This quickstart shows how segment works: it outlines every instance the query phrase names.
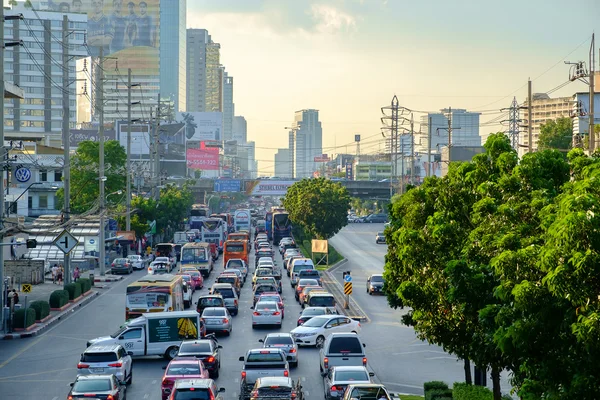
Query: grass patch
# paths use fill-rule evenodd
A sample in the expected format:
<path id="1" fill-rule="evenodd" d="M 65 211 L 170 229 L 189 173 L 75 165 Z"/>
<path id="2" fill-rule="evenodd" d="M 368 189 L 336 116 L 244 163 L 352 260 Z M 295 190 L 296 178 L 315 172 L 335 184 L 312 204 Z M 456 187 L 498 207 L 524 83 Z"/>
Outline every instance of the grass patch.
<path id="1" fill-rule="evenodd" d="M 403 400 L 423 400 L 424 398 L 423 396 L 411 395 L 402 395 L 399 397 Z"/>
<path id="2" fill-rule="evenodd" d="M 312 246 L 310 237 L 304 232 L 301 228 L 294 226 L 293 231 L 293 235 L 298 246 L 301 252 L 305 256 L 303 257 L 312 258 L 312 252 L 311 250 Z M 332 265 L 342 260 L 343 256 L 337 252 L 335 248 L 329 243 L 328 246 L 328 265 L 321 265 L 317 266 L 317 269 L 322 271 L 328 269 Z M 320 254 L 319 257 L 323 257 Z"/>

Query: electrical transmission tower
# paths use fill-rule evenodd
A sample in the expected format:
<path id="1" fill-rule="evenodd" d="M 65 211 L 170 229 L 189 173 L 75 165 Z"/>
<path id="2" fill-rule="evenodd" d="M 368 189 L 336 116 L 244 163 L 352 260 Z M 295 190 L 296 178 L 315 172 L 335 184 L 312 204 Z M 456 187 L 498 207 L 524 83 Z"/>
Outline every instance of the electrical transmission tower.
<path id="1" fill-rule="evenodd" d="M 520 108 L 518 103 L 515 96 L 509 109 L 508 132 L 512 148 L 516 151 L 518 150 L 519 142 L 519 125 L 521 121 L 520 118 Z"/>

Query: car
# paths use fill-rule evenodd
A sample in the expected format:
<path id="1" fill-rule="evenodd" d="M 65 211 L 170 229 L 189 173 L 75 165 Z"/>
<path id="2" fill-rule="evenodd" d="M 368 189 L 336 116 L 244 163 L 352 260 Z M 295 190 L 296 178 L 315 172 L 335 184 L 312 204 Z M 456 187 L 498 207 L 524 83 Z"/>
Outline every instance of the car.
<path id="1" fill-rule="evenodd" d="M 128 255 L 127 257 L 130 261 L 133 267 L 133 269 L 138 270 L 143 270 L 145 266 L 144 263 L 145 265 L 144 259 L 139 255 Z"/>
<path id="2" fill-rule="evenodd" d="M 81 355 L 80 361 L 77 365 L 78 375 L 89 375 L 104 374 L 116 376 L 119 381 L 126 381 L 129 385 L 132 381 L 132 358 L 122 346 L 118 344 L 111 344 L 109 345 L 93 345 L 87 348 Z"/>
<path id="3" fill-rule="evenodd" d="M 184 273 L 180 272 L 175 275 L 179 275 L 182 276 L 183 281 L 185 285 L 186 285 L 191 289 L 192 295 L 193 295 L 196 289 L 196 285 L 194 283 L 191 275 L 187 273 Z"/>
<path id="4" fill-rule="evenodd" d="M 236 268 L 230 268 L 223 272 L 224 273 L 230 273 L 234 274 L 238 277 L 240 284 L 241 287 L 243 287 L 245 281 L 242 273 L 243 272 Z"/>
<path id="5" fill-rule="evenodd" d="M 170 263 L 167 263 L 163 261 L 154 261 L 152 262 L 151 262 L 148 268 L 148 274 L 152 275 L 159 274 L 166 274 L 170 272 Z"/>
<path id="6" fill-rule="evenodd" d="M 204 280 L 201 273 L 195 268 L 193 267 L 185 267 L 180 269 L 180 274 L 187 274 L 191 276 L 194 288 L 194 290 L 199 289 L 203 289 L 204 285 Z"/>
<path id="7" fill-rule="evenodd" d="M 232 318 L 227 308 L 223 307 L 207 307 L 202 311 L 201 318 L 205 324 L 207 332 L 220 332 L 224 333 L 228 336 L 232 333 Z"/>
<path id="8" fill-rule="evenodd" d="M 312 318 L 316 316 L 329 315 L 333 314 L 329 308 L 325 307 L 307 307 L 301 312 L 297 322 L 297 326 L 301 325 Z"/>
<path id="9" fill-rule="evenodd" d="M 306 398 L 302 394 L 302 387 L 299 380 L 295 381 L 288 377 L 266 377 L 264 378 L 258 378 L 255 383 L 250 395 L 250 400 L 274 399 L 281 400 L 289 400 L 302 399 Z"/>
<path id="10" fill-rule="evenodd" d="M 164 263 L 169 265 L 169 273 L 174 267 L 174 259 L 171 257 L 161 256 L 154 258 L 153 262 L 159 262 Z"/>
<path id="11" fill-rule="evenodd" d="M 373 383 L 372 378 L 375 374 L 368 371 L 366 367 L 362 366 L 337 366 L 329 369 L 323 373 L 324 387 L 324 395 L 327 400 L 332 400 L 341 398 L 346 388 L 350 384 L 358 384 L 363 383 L 368 384 Z"/>
<path id="12" fill-rule="evenodd" d="M 273 259 L 274 258 L 274 254 L 272 250 L 260 250 L 255 256 L 255 266 L 257 266 L 260 259 L 260 258 L 265 257 L 269 257 Z"/>
<path id="13" fill-rule="evenodd" d="M 365 223 L 384 223 L 388 222 L 388 218 L 386 214 L 369 214 L 364 220 Z"/>
<path id="14" fill-rule="evenodd" d="M 131 274 L 133 271 L 133 265 L 129 259 L 127 258 L 115 258 L 111 264 L 111 274 L 123 274 L 121 273 Z"/>
<path id="15" fill-rule="evenodd" d="M 241 292 L 241 279 L 235 273 L 226 271 L 224 272 L 223 272 L 217 277 L 215 282 L 220 284 L 225 283 L 227 283 L 231 285 L 235 290 L 238 297 L 240 296 Z"/>
<path id="16" fill-rule="evenodd" d="M 182 341 L 178 351 L 177 358 L 188 357 L 196 358 L 202 361 L 205 367 L 209 372 L 211 378 L 215 379 L 219 377 L 220 364 L 221 360 L 220 353 L 222 346 L 217 343 L 216 339 L 212 338 L 210 339 L 188 340 Z"/>
<path id="17" fill-rule="evenodd" d="M 299 295 L 303 288 L 307 286 L 320 286 L 319 281 L 315 279 L 299 279 L 297 284 L 294 290 L 295 292 L 294 294 L 296 301 L 299 301 Z"/>
<path id="18" fill-rule="evenodd" d="M 263 339 L 259 339 L 259 342 L 263 343 L 263 348 L 277 348 L 283 350 L 286 356 L 291 367 L 297 367 L 299 362 L 298 357 L 298 347 L 293 338 L 291 334 L 287 333 L 270 333 Z"/>
<path id="19" fill-rule="evenodd" d="M 175 381 L 182 379 L 205 379 L 209 378 L 209 373 L 200 359 L 186 357 L 181 358 L 176 358 L 170 361 L 168 365 L 162 368 L 166 371 L 163 376 L 161 384 L 162 400 L 167 400 L 171 393 L 175 384 Z"/>
<path id="20" fill-rule="evenodd" d="M 249 272 L 248 267 L 246 263 L 243 259 L 229 259 L 226 264 L 224 268 L 224 270 L 226 270 L 232 268 L 238 269 L 242 272 L 243 276 L 243 280 L 245 283 L 248 274 Z"/>
<path id="21" fill-rule="evenodd" d="M 384 232 L 378 232 L 376 235 L 375 240 L 376 244 L 382 243 L 385 244 L 386 242 L 386 240 Z"/>
<path id="22" fill-rule="evenodd" d="M 367 278 L 366 289 L 368 294 L 370 295 L 377 294 L 383 294 L 384 279 L 382 274 L 373 274 Z"/>
<path id="23" fill-rule="evenodd" d="M 264 267 L 256 268 L 252 278 L 252 285 L 256 284 L 256 281 L 258 277 L 269 277 L 273 276 L 273 267 L 265 266 Z"/>
<path id="24" fill-rule="evenodd" d="M 342 400 L 365 399 L 388 400 L 393 400 L 394 394 L 387 391 L 384 385 L 380 384 L 370 383 L 360 383 L 358 384 L 351 384 L 347 386 L 341 399 Z"/>
<path id="25" fill-rule="evenodd" d="M 95 374 L 93 375 L 79 375 L 74 382 L 70 383 L 71 388 L 67 396 L 67 399 L 89 399 L 91 398 L 102 399 L 125 400 L 126 396 L 126 386 L 125 382 L 119 381 L 115 375 L 105 374 Z"/>
<path id="26" fill-rule="evenodd" d="M 211 294 L 209 295 L 203 295 L 198 298 L 197 303 L 197 312 L 201 315 L 205 308 L 210 307 L 225 307 L 225 303 L 223 297 L 218 294 Z"/>
<path id="27" fill-rule="evenodd" d="M 303 309 L 305 307 L 306 299 L 308 298 L 308 294 L 314 290 L 319 291 L 325 291 L 327 290 L 320 286 L 316 286 L 312 285 L 314 286 L 305 286 L 299 294 L 298 296 L 298 300 L 300 304 L 300 305 Z"/>
<path id="28" fill-rule="evenodd" d="M 262 293 L 259 297 L 257 301 L 257 302 L 264 301 L 272 301 L 277 302 L 282 313 L 282 319 L 286 318 L 285 317 L 285 308 L 284 304 L 283 299 L 279 293 L 277 292 L 268 292 L 266 293 Z"/>
<path id="29" fill-rule="evenodd" d="M 250 309 L 254 311 L 252 315 L 252 327 L 253 329 L 260 325 L 275 325 L 279 328 L 281 328 L 282 322 L 282 313 L 279 307 L 277 302 L 269 301 L 259 301 Z"/>
<path id="30" fill-rule="evenodd" d="M 209 294 L 217 294 L 221 295 L 224 300 L 225 306 L 234 317 L 238 314 L 239 304 L 239 300 L 236 291 L 231 284 L 227 283 L 214 283 L 209 292 Z"/>
<path id="31" fill-rule="evenodd" d="M 326 291 L 314 291 L 314 290 L 308 293 L 304 301 L 304 306 L 317 307 L 328 307 L 332 314 L 337 314 L 336 301 L 334 295 Z"/>
<path id="32" fill-rule="evenodd" d="M 353 320 L 349 317 L 337 315 L 325 315 L 321 316 L 315 316 L 300 326 L 298 326 L 290 332 L 298 344 L 304 346 L 315 346 L 319 348 L 323 346 L 327 337 L 332 333 L 337 332 L 345 332 L 360 333 L 361 327 L 360 322 Z"/>
<path id="33" fill-rule="evenodd" d="M 279 281 L 273 276 L 260 276 L 262 277 L 257 277 L 256 282 L 253 287 L 255 288 L 260 285 L 268 284 L 273 285 L 277 287 L 277 292 L 280 293 L 282 292 L 282 288 L 281 281 Z"/>
<path id="34" fill-rule="evenodd" d="M 211 379 L 182 379 L 176 381 L 172 390 L 169 400 L 183 400 L 200 399 L 221 400 L 225 400 L 221 393 L 225 392 L 225 388 L 217 388 L 216 383 Z"/>

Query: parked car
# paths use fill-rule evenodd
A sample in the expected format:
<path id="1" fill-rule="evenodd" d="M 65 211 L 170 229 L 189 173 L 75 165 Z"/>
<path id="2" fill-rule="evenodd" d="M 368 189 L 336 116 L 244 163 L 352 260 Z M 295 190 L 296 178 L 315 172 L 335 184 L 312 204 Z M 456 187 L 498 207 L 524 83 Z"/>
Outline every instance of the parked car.
<path id="1" fill-rule="evenodd" d="M 128 257 L 127 257 L 130 261 L 133 267 L 133 269 L 137 270 L 141 270 L 145 269 L 145 260 L 139 255 L 128 255 Z"/>
<path id="2" fill-rule="evenodd" d="M 365 218 L 364 222 L 367 223 L 384 223 L 388 222 L 388 218 L 386 214 L 371 214 Z"/>
<path id="3" fill-rule="evenodd" d="M 133 265 L 129 259 L 127 258 L 115 258 L 111 264 L 111 274 L 123 274 L 121 273 L 131 274 L 133 271 Z"/>

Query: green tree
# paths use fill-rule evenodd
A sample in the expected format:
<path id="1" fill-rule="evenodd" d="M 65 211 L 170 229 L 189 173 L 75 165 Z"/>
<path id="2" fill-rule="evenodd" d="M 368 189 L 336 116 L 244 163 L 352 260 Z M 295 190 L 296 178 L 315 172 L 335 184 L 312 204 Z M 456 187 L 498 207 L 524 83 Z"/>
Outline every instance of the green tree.
<path id="1" fill-rule="evenodd" d="M 555 120 L 551 120 L 541 125 L 538 143 L 538 150 L 555 149 L 565 153 L 571 148 L 573 132 L 572 120 L 567 117 L 562 117 Z"/>
<path id="2" fill-rule="evenodd" d="M 84 141 L 79 144 L 76 152 L 71 158 L 71 197 L 70 202 L 71 212 L 76 214 L 86 212 L 97 203 L 99 195 L 98 175 L 99 171 L 99 143 L 92 141 Z M 115 140 L 105 141 L 105 193 L 109 194 L 121 190 L 125 190 L 126 182 L 126 174 L 125 170 L 126 154 L 124 147 Z M 109 196 L 106 201 L 109 206 L 115 204 L 122 199 L 117 196 Z M 61 187 L 57 193 L 58 204 L 64 204 L 64 191 Z"/>
<path id="3" fill-rule="evenodd" d="M 350 207 L 350 196 L 346 188 L 340 184 L 324 178 L 303 179 L 290 187 L 282 201 L 283 205 L 288 212 L 293 223 L 299 224 L 316 239 L 328 239 L 334 235 L 347 224 L 347 214 Z"/>

